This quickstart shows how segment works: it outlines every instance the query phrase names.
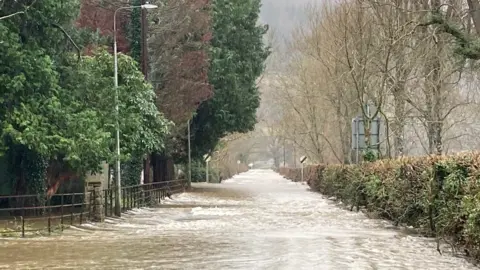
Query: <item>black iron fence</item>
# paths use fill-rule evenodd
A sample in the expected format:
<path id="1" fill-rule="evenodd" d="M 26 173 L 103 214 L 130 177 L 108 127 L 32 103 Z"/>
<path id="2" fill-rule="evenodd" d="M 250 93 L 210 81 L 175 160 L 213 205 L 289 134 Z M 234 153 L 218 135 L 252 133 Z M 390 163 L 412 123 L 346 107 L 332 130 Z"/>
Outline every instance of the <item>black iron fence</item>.
<path id="1" fill-rule="evenodd" d="M 103 210 L 103 216 L 110 217 L 114 215 L 115 191 L 113 188 L 101 191 L 100 194 L 94 189 L 79 193 L 58 194 L 48 197 L 45 195 L 28 195 L 0 196 L 0 237 L 21 237 L 41 235 L 48 235 L 54 232 L 61 231 L 65 228 L 72 225 L 80 225 L 91 220 L 94 214 L 94 209 L 97 204 L 93 203 L 95 199 L 100 199 Z M 181 180 L 172 180 L 174 181 L 159 182 L 133 186 L 123 187 L 121 195 L 121 210 L 124 212 L 135 208 L 146 207 L 153 207 L 166 198 L 176 193 L 184 192 L 185 188 L 185 181 Z"/>
<path id="2" fill-rule="evenodd" d="M 154 183 L 132 186 L 122 188 L 121 197 L 121 210 L 124 211 L 130 210 L 136 208 L 154 206 L 166 198 L 176 193 L 180 193 L 184 191 L 186 182 L 183 180 L 174 180 L 172 181 L 158 182 Z M 114 216 L 115 196 L 115 189 L 107 189 L 103 191 L 103 203 L 105 216 L 109 217 Z"/>

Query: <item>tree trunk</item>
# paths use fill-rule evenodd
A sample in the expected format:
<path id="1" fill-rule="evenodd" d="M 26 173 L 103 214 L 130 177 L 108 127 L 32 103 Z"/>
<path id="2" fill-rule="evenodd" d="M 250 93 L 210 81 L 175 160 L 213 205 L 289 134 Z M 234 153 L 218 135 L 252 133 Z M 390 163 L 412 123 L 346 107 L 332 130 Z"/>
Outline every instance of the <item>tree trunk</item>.
<path id="1" fill-rule="evenodd" d="M 428 136 L 429 154 L 434 154 L 441 155 L 443 151 L 443 142 L 442 138 L 443 120 L 442 115 L 444 103 L 443 91 L 445 87 L 441 76 L 443 70 L 441 61 L 442 61 L 441 57 L 444 53 L 444 41 L 442 36 L 438 36 L 435 43 L 430 44 L 434 52 L 427 59 L 425 67 L 425 87 L 424 91 L 426 100 L 426 108 L 424 112 L 424 117 L 427 134 Z M 439 0 L 433 0 L 430 4 L 432 9 L 436 9 L 440 8 L 441 4 Z"/>
<path id="2" fill-rule="evenodd" d="M 144 166 L 143 172 L 144 184 L 147 184 L 152 182 L 151 176 L 150 171 L 151 173 L 151 155 L 149 154 L 147 154 L 145 159 L 144 160 Z"/>
<path id="3" fill-rule="evenodd" d="M 470 14 L 472 18 L 475 28 L 477 35 L 480 35 L 480 4 L 479 0 L 467 0 L 468 5 Z"/>
<path id="4" fill-rule="evenodd" d="M 174 180 L 174 163 L 172 158 L 163 153 L 155 153 L 152 155 L 153 171 L 153 182 L 164 182 Z"/>
<path id="5" fill-rule="evenodd" d="M 395 109 L 394 111 L 395 115 L 394 120 L 392 123 L 392 127 L 394 135 L 394 141 L 395 157 L 399 157 L 404 155 L 405 142 L 404 140 L 405 118 L 405 107 L 406 105 L 404 89 L 403 87 L 397 87 L 393 93 L 394 97 Z"/>

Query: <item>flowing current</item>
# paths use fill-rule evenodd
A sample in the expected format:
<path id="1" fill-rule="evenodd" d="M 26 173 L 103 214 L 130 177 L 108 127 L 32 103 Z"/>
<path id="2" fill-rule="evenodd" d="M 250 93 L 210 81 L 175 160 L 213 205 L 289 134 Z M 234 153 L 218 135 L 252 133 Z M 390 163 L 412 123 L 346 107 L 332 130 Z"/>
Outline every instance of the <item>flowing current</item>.
<path id="1" fill-rule="evenodd" d="M 410 235 L 400 230 L 391 228 L 387 222 L 369 219 L 362 214 L 344 210 L 315 192 L 309 192 L 307 186 L 289 181 L 269 170 L 253 170 L 225 181 L 221 184 L 195 184 L 193 192 L 176 195 L 156 209 L 140 209 L 124 214 L 121 219 L 108 219 L 106 223 L 85 225 L 64 231 L 61 235 L 41 238 L 19 239 L 0 239 L 0 269 L 220 269 L 383 269 L 478 269 L 465 260 L 447 253 L 440 255 L 436 250 L 435 240 Z"/>

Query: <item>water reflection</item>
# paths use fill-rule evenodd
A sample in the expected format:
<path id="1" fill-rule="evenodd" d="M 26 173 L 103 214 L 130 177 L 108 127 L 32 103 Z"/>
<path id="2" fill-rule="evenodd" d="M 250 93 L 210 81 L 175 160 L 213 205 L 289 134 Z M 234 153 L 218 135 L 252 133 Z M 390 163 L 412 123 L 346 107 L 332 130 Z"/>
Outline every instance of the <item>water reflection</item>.
<path id="1" fill-rule="evenodd" d="M 342 210 L 318 194 L 306 191 L 307 186 L 287 181 L 271 171 L 252 171 L 220 184 L 201 184 L 195 186 L 195 192 L 179 195 L 156 209 L 142 209 L 130 212 L 119 219 L 109 219 L 105 224 L 89 224 L 65 231 L 62 235 L 46 238 L 24 239 L 8 239 L 0 241 L 0 268 L 5 269 L 229 269 L 454 269 L 477 269 L 464 260 L 450 255 L 438 255 L 434 240 L 410 236 L 398 230 L 386 229 L 387 223 L 368 219 L 361 214 Z"/>

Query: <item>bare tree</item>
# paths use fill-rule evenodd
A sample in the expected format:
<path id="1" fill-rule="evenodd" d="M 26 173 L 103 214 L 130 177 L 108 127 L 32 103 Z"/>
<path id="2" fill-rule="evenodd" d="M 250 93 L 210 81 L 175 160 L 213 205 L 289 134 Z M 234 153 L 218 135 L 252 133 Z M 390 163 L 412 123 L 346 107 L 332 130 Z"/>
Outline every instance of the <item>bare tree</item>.
<path id="1" fill-rule="evenodd" d="M 151 72 L 150 77 L 156 90 L 158 107 L 166 116 L 177 124 L 187 122 L 200 103 L 209 98 L 212 93 L 207 77 L 208 69 L 208 61 L 206 45 L 210 39 L 210 23 L 208 13 L 206 9 L 207 2 L 194 0 L 179 1 L 173 0 L 163 1 L 157 0 L 150 3 L 158 3 L 160 7 L 148 13 L 154 23 L 150 28 L 148 41 L 150 49 Z"/>
<path id="2" fill-rule="evenodd" d="M 320 6 L 308 6 L 307 21 L 293 32 L 293 42 L 288 46 L 287 69 L 283 69 L 276 76 L 278 85 L 275 97 L 282 108 L 282 121 L 286 123 L 282 134 L 292 140 L 312 159 L 326 162 L 333 156 L 337 162 L 348 162 L 350 150 L 350 120 L 360 112 L 365 122 L 365 145 L 372 147 L 369 138 L 369 126 L 375 117 L 381 117 L 385 126 L 385 137 L 381 141 L 387 157 L 416 153 L 444 154 L 444 144 L 448 142 L 449 149 L 461 149 L 461 140 L 477 131 L 472 127 L 474 111 L 472 92 L 478 91 L 474 86 L 467 90 L 465 86 L 466 62 L 454 56 L 455 44 L 452 37 L 441 27 L 423 23 L 429 20 L 433 10 L 442 9 L 450 21 L 468 25 L 460 0 L 441 1 L 388 0 L 346 0 L 331 4 L 325 3 Z M 373 112 L 369 112 L 367 104 L 374 108 Z"/>

